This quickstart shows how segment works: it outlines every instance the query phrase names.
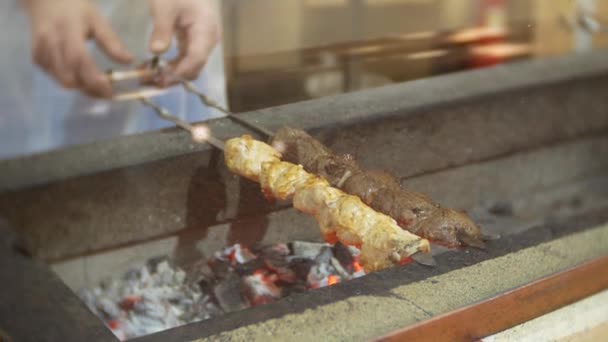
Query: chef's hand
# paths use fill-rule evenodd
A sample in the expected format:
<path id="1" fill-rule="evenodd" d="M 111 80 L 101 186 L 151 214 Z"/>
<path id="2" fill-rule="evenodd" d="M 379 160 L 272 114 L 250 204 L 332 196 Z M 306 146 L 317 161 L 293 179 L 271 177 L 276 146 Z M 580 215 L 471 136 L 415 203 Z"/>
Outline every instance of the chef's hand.
<path id="1" fill-rule="evenodd" d="M 32 24 L 33 60 L 49 74 L 65 87 L 78 89 L 94 97 L 110 97 L 112 93 L 112 86 L 106 74 L 100 71 L 89 54 L 85 44 L 88 39 L 93 39 L 96 43 L 109 57 L 120 63 L 129 63 L 132 59 L 131 55 L 114 32 L 109 24 L 92 3 L 88 0 L 22 0 L 29 15 Z"/>
<path id="2" fill-rule="evenodd" d="M 204 66 L 212 50 L 220 37 L 220 28 L 216 12 L 212 4 L 212 0 L 150 0 L 150 4 L 154 26 L 150 42 L 150 49 L 153 53 L 160 54 L 166 51 L 170 46 L 173 36 L 177 37 L 179 55 L 170 63 L 171 74 L 180 78 L 192 80 L 196 78 Z M 165 74 L 158 82 L 165 86 L 176 80 Z"/>

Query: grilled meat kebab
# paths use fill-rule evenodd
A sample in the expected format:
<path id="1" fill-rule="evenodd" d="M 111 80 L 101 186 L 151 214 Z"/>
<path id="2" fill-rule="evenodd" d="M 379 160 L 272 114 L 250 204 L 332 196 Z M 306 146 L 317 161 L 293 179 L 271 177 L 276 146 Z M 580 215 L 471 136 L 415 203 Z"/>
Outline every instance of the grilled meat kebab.
<path id="1" fill-rule="evenodd" d="M 402 188 L 398 180 L 392 175 L 382 172 L 367 171 L 360 168 L 352 157 L 335 155 L 331 150 L 302 130 L 288 127 L 283 127 L 274 135 L 271 144 L 281 149 L 283 160 L 302 165 L 306 171 L 319 175 L 329 181 L 330 185 L 337 187 L 347 193 L 358 197 L 370 207 L 395 219 L 400 226 L 410 232 L 442 245 L 450 247 L 471 246 L 481 248 L 485 246 L 484 241 L 487 237 L 483 235 L 479 227 L 465 214 L 455 210 L 442 207 L 430 199 L 427 195 Z"/>
<path id="2" fill-rule="evenodd" d="M 383 269 L 406 260 L 412 255 L 419 252 L 428 253 L 430 248 L 427 240 L 401 229 L 395 220 L 388 216 L 372 209 L 361 201 L 358 197 L 347 194 L 340 190 L 331 186 L 328 181 L 314 174 L 305 171 L 302 166 L 280 160 L 281 154 L 269 145 L 245 135 L 238 138 L 231 139 L 226 142 L 224 152 L 226 164 L 230 171 L 260 183 L 264 193 L 270 197 L 281 199 L 293 199 L 294 208 L 311 215 L 317 220 L 324 236 L 336 238 L 344 244 L 358 246 L 361 250 L 361 263 L 367 272 Z"/>

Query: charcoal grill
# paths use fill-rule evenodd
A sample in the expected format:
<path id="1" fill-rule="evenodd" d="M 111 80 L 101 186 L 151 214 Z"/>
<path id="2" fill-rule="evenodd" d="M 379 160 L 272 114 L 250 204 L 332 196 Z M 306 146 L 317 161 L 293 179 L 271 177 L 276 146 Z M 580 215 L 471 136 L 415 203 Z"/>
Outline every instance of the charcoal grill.
<path id="1" fill-rule="evenodd" d="M 559 289 L 534 292 L 529 302 L 558 292 L 561 299 L 517 317 L 513 311 L 503 313 L 507 320 L 484 321 L 473 328 L 456 329 L 443 337 L 457 340 L 483 337 L 608 287 L 608 278 L 596 270 L 605 267 L 608 250 L 608 59 L 606 50 L 587 54 L 524 62 L 428 79 L 240 114 L 244 118 L 273 130 L 285 124 L 308 130 L 338 153 L 352 153 L 364 167 L 392 170 L 407 187 L 427 193 L 444 205 L 466 210 L 485 230 L 503 235 L 486 250 L 443 251 L 435 257 L 439 266 L 432 268 L 413 264 L 382 271 L 330 287 L 292 296 L 280 301 L 139 338 L 143 341 L 230 340 L 345 340 L 388 339 L 423 331 L 426 321 L 441 325 L 442 317 L 457 309 L 478 307 L 472 304 L 503 297 L 527 284 L 545 279 L 571 279 Z M 142 258 L 148 253 L 170 253 L 181 263 L 236 242 L 321 241 L 315 220 L 294 211 L 286 203 L 268 204 L 255 184 L 233 177 L 223 169 L 221 153 L 206 144 L 194 144 L 186 132 L 169 129 L 0 162 L 0 216 L 4 217 L 1 251 L 0 331 L 16 340 L 116 340 L 97 318 L 91 314 L 52 269 L 73 289 L 120 269 L 128 258 Z M 208 123 L 214 135 L 221 139 L 252 132 L 225 117 Z M 576 278 L 567 275 L 572 268 L 580 272 Z"/>

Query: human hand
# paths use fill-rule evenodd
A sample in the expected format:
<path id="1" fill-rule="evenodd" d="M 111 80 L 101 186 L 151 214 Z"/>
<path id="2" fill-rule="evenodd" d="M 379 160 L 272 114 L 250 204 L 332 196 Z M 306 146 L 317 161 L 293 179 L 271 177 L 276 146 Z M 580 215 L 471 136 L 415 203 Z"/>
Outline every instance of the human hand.
<path id="1" fill-rule="evenodd" d="M 165 86 L 174 82 L 171 75 L 190 80 L 197 78 L 212 50 L 220 38 L 220 27 L 218 18 L 211 0 L 150 0 L 150 4 L 154 27 L 150 42 L 150 50 L 156 54 L 161 54 L 169 48 L 174 34 L 177 39 L 179 53 L 177 57 L 169 63 L 171 72 L 157 80 L 159 84 Z"/>
<path id="2" fill-rule="evenodd" d="M 121 63 L 129 63 L 132 59 L 131 55 L 114 32 L 109 24 L 89 0 L 23 0 L 32 24 L 33 61 L 65 87 L 79 89 L 89 95 L 96 97 L 110 97 L 112 93 L 112 85 L 107 75 L 99 70 L 86 49 L 86 40 L 93 39 L 100 48 L 112 59 Z"/>

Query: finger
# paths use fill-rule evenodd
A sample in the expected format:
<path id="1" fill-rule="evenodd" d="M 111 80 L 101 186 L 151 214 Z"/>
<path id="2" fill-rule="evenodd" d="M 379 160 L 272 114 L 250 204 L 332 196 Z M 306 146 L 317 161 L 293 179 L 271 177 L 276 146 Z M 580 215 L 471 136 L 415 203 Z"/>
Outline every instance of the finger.
<path id="1" fill-rule="evenodd" d="M 102 73 L 97 67 L 91 57 L 87 54 L 85 54 L 79 63 L 77 71 L 77 79 L 80 89 L 90 96 L 108 98 L 112 96 L 112 88 L 110 80 L 105 73 Z"/>
<path id="2" fill-rule="evenodd" d="M 63 40 L 56 39 L 56 35 L 55 37 L 48 37 L 38 41 L 34 49 L 34 60 L 42 69 L 64 87 L 69 88 L 74 87 L 75 82 L 66 71 L 62 63 L 63 62 L 62 53 L 62 48 L 64 45 Z"/>
<path id="3" fill-rule="evenodd" d="M 133 59 L 132 55 L 120 40 L 104 17 L 97 13 L 92 15 L 92 34 L 96 41 L 96 44 L 111 58 L 117 62 L 126 64 L 131 62 Z"/>
<path id="4" fill-rule="evenodd" d="M 77 73 L 81 60 L 86 57 L 87 53 L 86 48 L 86 40 L 84 27 L 77 25 L 66 26 L 59 32 L 62 38 L 60 61 L 56 61 L 55 67 L 57 72 L 61 74 L 60 78 L 64 87 L 69 88 L 73 88 L 77 86 Z"/>
<path id="5" fill-rule="evenodd" d="M 218 34 L 214 26 L 201 25 L 200 27 L 194 26 L 189 30 L 186 37 L 187 41 L 185 43 L 186 45 L 184 57 L 177 61 L 174 73 L 179 77 L 181 77 L 192 80 L 196 78 L 204 66 L 218 38 Z"/>
<path id="6" fill-rule="evenodd" d="M 150 40 L 150 50 L 156 54 L 161 54 L 169 49 L 173 35 L 175 24 L 177 17 L 175 10 L 173 10 L 174 6 L 168 6 L 169 1 L 163 0 L 161 1 L 153 1 L 151 9 L 154 25 Z"/>
<path id="7" fill-rule="evenodd" d="M 36 35 L 32 49 L 32 58 L 35 64 L 36 64 L 46 71 L 50 72 L 52 68 L 52 54 L 49 53 L 54 45 L 50 40 L 51 39 L 45 32 L 44 34 Z"/>
<path id="8" fill-rule="evenodd" d="M 68 41 L 70 40 L 64 38 L 61 42 L 53 56 L 53 74 L 63 87 L 70 89 L 76 87 L 77 83 L 75 77 L 77 65 L 72 63 L 78 63 L 78 58 L 75 47 Z M 74 50 L 69 53 L 68 50 Z"/>

